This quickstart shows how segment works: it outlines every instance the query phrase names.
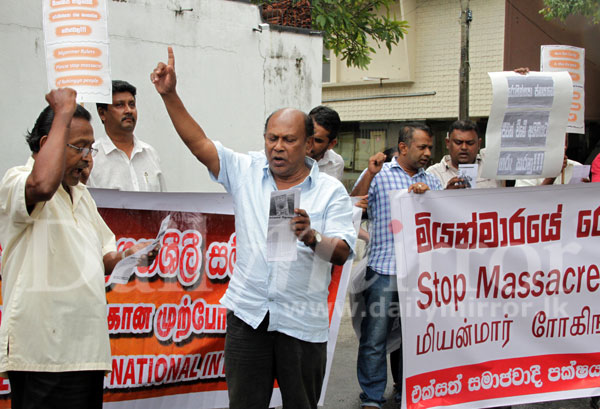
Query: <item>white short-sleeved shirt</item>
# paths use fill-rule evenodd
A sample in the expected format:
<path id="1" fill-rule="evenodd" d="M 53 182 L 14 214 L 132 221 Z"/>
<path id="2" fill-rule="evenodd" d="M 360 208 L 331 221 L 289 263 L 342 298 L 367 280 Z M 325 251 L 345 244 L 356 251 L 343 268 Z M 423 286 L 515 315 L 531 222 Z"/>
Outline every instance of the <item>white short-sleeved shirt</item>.
<path id="1" fill-rule="evenodd" d="M 323 157 L 317 162 L 320 172 L 325 173 L 335 178 L 340 181 L 342 180 L 344 169 L 344 161 L 343 157 L 331 149 L 328 149 L 325 153 Z"/>
<path id="2" fill-rule="evenodd" d="M 159 192 L 166 191 L 164 176 L 161 169 L 159 156 L 155 149 L 150 145 L 134 137 L 134 146 L 130 159 L 124 152 L 117 148 L 108 136 L 100 136 L 93 146 L 99 150 L 94 159 L 94 165 L 87 184 L 90 187 L 112 189 L 117 189 L 123 191 L 140 191 Z"/>
<path id="3" fill-rule="evenodd" d="M 277 331 L 307 342 L 325 342 L 328 338 L 329 328 L 327 299 L 330 280 L 331 264 L 314 254 L 313 250 L 300 241 L 297 242 L 297 260 L 288 262 L 267 262 L 267 230 L 269 213 L 270 193 L 277 189 L 264 152 L 237 153 L 215 142 L 220 162 L 220 171 L 217 179 L 233 197 L 236 234 L 236 265 L 226 293 L 219 302 L 232 311 L 236 316 L 254 328 L 258 327 L 269 311 L 269 331 Z M 352 254 L 357 236 L 352 221 L 352 206 L 350 198 L 342 184 L 331 176 L 321 173 L 313 159 L 305 157 L 306 164 L 311 170 L 309 176 L 297 187 L 301 189 L 300 208 L 305 209 L 310 217 L 311 226 L 325 236 L 343 239 L 349 246 Z"/>
<path id="4" fill-rule="evenodd" d="M 459 170 L 452 165 L 451 159 L 450 155 L 445 155 L 440 162 L 433 165 L 427 168 L 427 172 L 431 173 L 439 179 L 442 185 L 442 188 L 445 189 L 450 179 L 459 176 Z M 478 164 L 478 171 L 476 183 L 476 188 L 497 188 L 504 187 L 504 182 L 501 180 L 482 178 L 481 175 L 483 167 L 483 157 L 478 154 L 475 163 Z"/>
<path id="5" fill-rule="evenodd" d="M 555 185 L 563 184 L 568 184 L 572 178 L 573 170 L 573 166 L 581 166 L 581 163 L 567 158 L 567 164 L 565 168 L 555 179 L 553 183 Z M 540 186 L 544 180 L 544 178 L 534 178 L 532 179 L 517 179 L 515 183 L 515 187 Z M 562 175 L 564 172 L 564 183 Z"/>
<path id="6" fill-rule="evenodd" d="M 3 311 L 0 329 L 0 374 L 10 370 L 50 372 L 111 369 L 111 357 L 106 314 L 103 255 L 116 249 L 114 236 L 99 214 L 94 201 L 83 184 L 71 187 L 72 199 L 61 185 L 50 201 L 36 203 L 31 215 L 27 210 L 25 199 L 25 184 L 35 162 L 30 158 L 26 166 L 9 169 L 0 184 L 0 241 L 3 247 L 2 262 L 2 287 Z"/>

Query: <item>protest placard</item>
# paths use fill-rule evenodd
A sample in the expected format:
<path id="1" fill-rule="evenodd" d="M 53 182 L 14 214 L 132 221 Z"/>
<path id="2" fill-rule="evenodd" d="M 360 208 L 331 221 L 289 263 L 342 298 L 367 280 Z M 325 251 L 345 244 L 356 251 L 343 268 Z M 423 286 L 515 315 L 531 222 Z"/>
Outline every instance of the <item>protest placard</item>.
<path id="1" fill-rule="evenodd" d="M 554 177 L 560 173 L 564 154 L 564 142 L 569 110 L 572 98 L 572 80 L 566 72 L 552 72 L 546 73 L 532 72 L 526 75 L 521 75 L 514 72 L 495 72 L 490 74 L 493 92 L 492 106 L 486 131 L 486 159 L 483 164 L 482 176 L 486 178 L 499 179 L 508 179 Z"/>
<path id="2" fill-rule="evenodd" d="M 583 134 L 585 133 L 585 62 L 585 49 L 566 45 L 542 45 L 540 55 L 540 71 L 545 72 L 567 71 L 571 77 L 573 84 L 573 95 L 568 119 L 567 132 Z"/>
<path id="3" fill-rule="evenodd" d="M 600 243 L 600 207 L 597 200 L 599 188 L 592 184 L 509 189 L 485 189 L 431 192 L 421 195 L 392 192 L 392 228 L 394 232 L 401 311 L 405 387 L 403 408 L 463 407 L 478 408 L 600 395 L 600 353 L 598 349 L 598 337 L 600 333 L 600 309 L 597 301 L 600 290 L 600 271 L 597 254 Z"/>
<path id="4" fill-rule="evenodd" d="M 110 78 L 109 47 L 106 0 L 43 0 L 43 26 L 45 43 L 48 90 L 56 88 L 69 87 L 77 90 L 77 102 L 89 102 L 112 103 L 112 84 Z"/>

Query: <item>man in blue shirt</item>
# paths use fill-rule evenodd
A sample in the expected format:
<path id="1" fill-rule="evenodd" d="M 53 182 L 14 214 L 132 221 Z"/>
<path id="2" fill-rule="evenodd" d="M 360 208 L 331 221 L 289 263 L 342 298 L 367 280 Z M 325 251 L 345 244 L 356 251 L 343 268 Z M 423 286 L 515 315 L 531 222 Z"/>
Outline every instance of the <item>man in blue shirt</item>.
<path id="1" fill-rule="evenodd" d="M 385 401 L 383 396 L 387 380 L 386 339 L 399 312 L 395 257 L 392 228 L 389 192 L 395 190 L 406 189 L 410 192 L 423 193 L 430 189 L 441 190 L 442 186 L 437 178 L 424 170 L 430 159 L 433 140 L 432 132 L 428 126 L 418 123 L 412 123 L 402 127 L 399 136 L 398 145 L 399 157 L 384 165 L 385 155 L 381 154 L 374 155 L 369 162 L 369 166 L 351 193 L 352 197 L 368 194 L 368 214 L 371 221 L 369 260 L 365 280 L 371 284 L 363 293 L 367 314 L 362 320 L 357 367 L 358 380 L 363 392 L 360 396 L 363 409 L 379 409 Z M 400 402 L 401 395 L 400 384 L 397 389 L 396 400 Z"/>
<path id="2" fill-rule="evenodd" d="M 225 367 L 231 409 L 268 408 L 275 378 L 278 380 L 285 408 L 316 408 L 325 372 L 328 325 L 327 298 L 331 264 L 343 264 L 352 254 L 356 236 L 352 223 L 352 208 L 350 199 L 341 183 L 330 176 L 320 173 L 315 161 L 306 157 L 312 146 L 313 120 L 301 111 L 289 108 L 276 111 L 267 119 L 264 132 L 265 152 L 237 153 L 209 139 L 186 110 L 177 93 L 173 50 L 169 47 L 168 65 L 160 62 L 150 77 L 162 98 L 177 132 L 193 154 L 207 167 L 213 179 L 222 184 L 233 196 L 237 244 L 237 261 L 228 289 L 221 302 L 228 310 L 225 350 Z M 267 231 L 271 191 L 300 188 L 300 208 L 295 209 L 291 227 L 297 237 L 297 261 L 267 262 Z"/>

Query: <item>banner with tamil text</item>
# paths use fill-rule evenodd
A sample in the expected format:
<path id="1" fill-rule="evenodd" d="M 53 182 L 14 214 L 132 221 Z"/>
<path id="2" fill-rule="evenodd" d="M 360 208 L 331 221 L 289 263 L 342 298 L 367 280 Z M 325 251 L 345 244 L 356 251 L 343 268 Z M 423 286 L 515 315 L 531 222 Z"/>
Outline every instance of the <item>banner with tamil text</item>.
<path id="1" fill-rule="evenodd" d="M 392 192 L 392 220 L 390 228 L 394 231 L 401 309 L 405 389 L 403 407 L 409 409 L 452 407 L 477 408 L 600 395 L 600 274 L 598 254 L 600 247 L 600 184 L 582 184 L 577 186 L 492 189 L 428 192 L 423 195 L 408 194 L 404 191 Z"/>
<path id="2" fill-rule="evenodd" d="M 90 188 L 103 218 L 116 235 L 118 250 L 123 250 L 140 241 L 152 240 L 156 235 L 162 220 L 169 214 L 172 221 L 162 239 L 158 257 L 150 267 L 138 267 L 126 285 L 106 283 L 108 329 L 111 337 L 112 371 L 105 376 L 104 408 L 162 408 L 199 409 L 222 408 L 228 406 L 224 367 L 224 346 L 227 310 L 218 303 L 226 289 L 236 261 L 236 238 L 231 196 L 223 194 L 121 192 Z M 352 261 L 343 266 L 333 268 L 329 290 L 328 307 L 330 322 L 327 375 L 330 369 Z M 0 408 L 10 408 L 10 388 L 7 380 L 0 378 Z M 271 407 L 281 405 L 281 396 L 276 386 L 271 403 Z M 321 405 L 325 395 L 326 380 L 321 397 Z"/>

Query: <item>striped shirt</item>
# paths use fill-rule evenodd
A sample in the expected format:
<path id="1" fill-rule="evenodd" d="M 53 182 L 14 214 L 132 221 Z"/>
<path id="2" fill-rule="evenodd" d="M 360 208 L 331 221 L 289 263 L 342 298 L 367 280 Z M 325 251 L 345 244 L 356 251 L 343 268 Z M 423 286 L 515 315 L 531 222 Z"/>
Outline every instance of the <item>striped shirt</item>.
<path id="1" fill-rule="evenodd" d="M 380 172 L 372 179 L 368 194 L 368 215 L 371 222 L 370 241 L 370 251 L 368 265 L 379 274 L 386 275 L 396 275 L 396 265 L 393 238 L 391 227 L 391 213 L 389 191 L 407 189 L 411 185 L 419 182 L 427 184 L 431 190 L 443 190 L 440 181 L 433 175 L 420 168 L 416 174 L 411 178 L 395 159 L 384 165 Z"/>

